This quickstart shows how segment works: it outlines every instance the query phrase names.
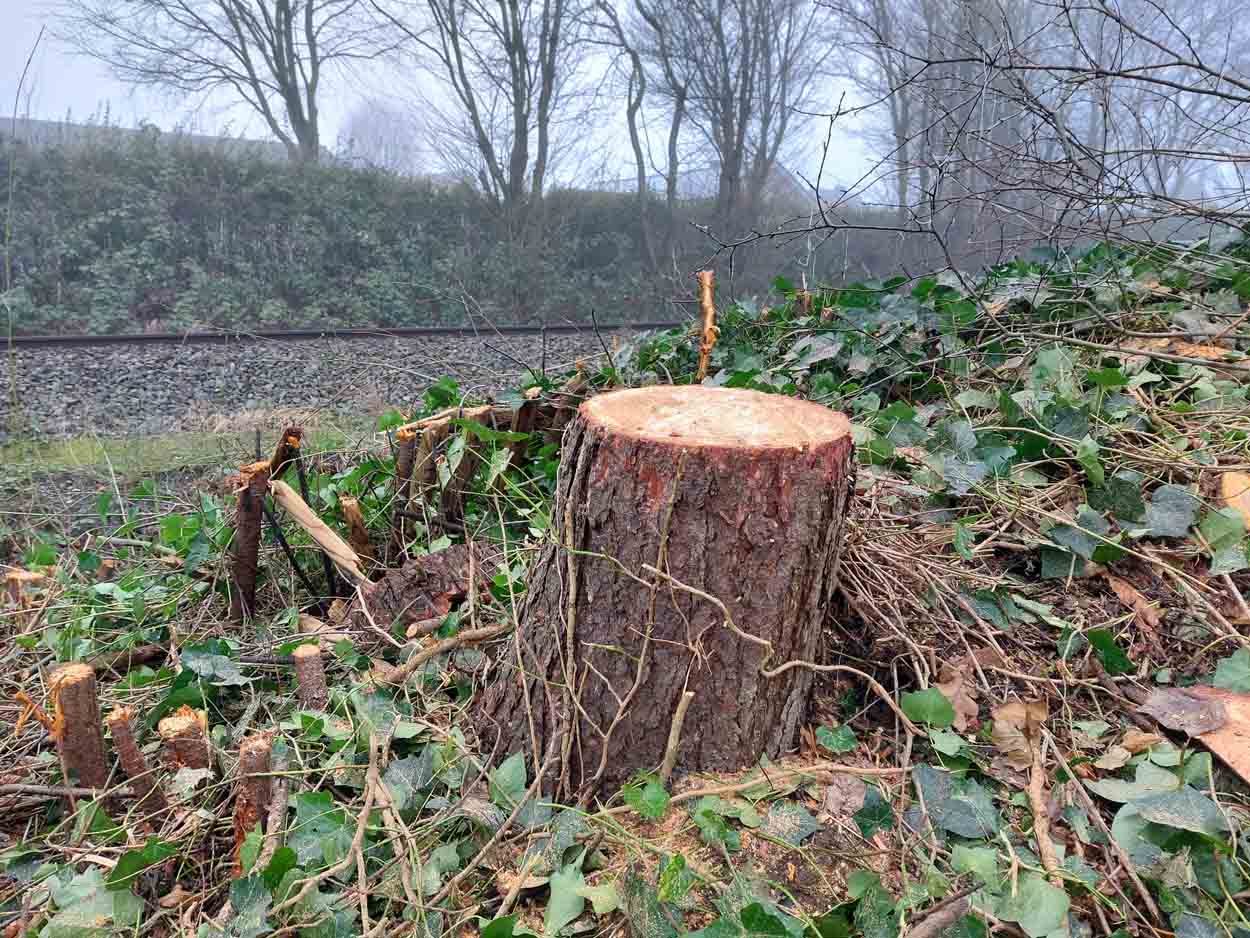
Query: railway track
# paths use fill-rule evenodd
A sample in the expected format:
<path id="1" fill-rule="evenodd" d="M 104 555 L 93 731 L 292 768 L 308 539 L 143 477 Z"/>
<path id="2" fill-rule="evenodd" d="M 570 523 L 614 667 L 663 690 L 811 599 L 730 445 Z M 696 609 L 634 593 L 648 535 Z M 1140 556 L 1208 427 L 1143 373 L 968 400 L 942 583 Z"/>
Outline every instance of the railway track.
<path id="1" fill-rule="evenodd" d="M 544 326 L 451 326 L 407 327 L 388 329 L 374 328 L 268 330 L 248 332 L 226 331 L 89 335 L 52 335 L 14 336 L 0 339 L 0 343 L 19 348 L 67 348 L 115 345 L 206 344 L 249 343 L 259 341 L 299 341 L 333 339 L 437 337 L 441 336 L 474 337 L 591 334 L 596 328 L 588 324 L 557 324 Z M 682 325 L 676 321 L 611 324 L 601 327 L 602 331 L 667 329 Z"/>

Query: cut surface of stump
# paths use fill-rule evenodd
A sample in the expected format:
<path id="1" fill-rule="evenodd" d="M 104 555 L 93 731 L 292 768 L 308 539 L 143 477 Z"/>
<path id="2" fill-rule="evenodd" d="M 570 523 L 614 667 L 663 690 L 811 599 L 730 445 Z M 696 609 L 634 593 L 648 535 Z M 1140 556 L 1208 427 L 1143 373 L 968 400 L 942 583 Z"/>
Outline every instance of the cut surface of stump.
<path id="1" fill-rule="evenodd" d="M 488 749 L 500 734 L 499 754 L 527 751 L 531 771 L 565 714 L 570 721 L 555 795 L 588 797 L 593 790 L 617 786 L 635 773 L 673 765 L 678 772 L 735 770 L 793 747 L 806 709 L 813 671 L 794 666 L 770 677 L 762 673 L 794 660 L 815 661 L 825 614 L 836 581 L 841 532 L 853 481 L 853 447 L 848 419 L 818 404 L 745 390 L 663 385 L 604 394 L 585 402 L 565 435 L 553 514 L 554 537 L 543 550 L 528 580 L 520 621 L 521 668 L 511 659 L 482 699 L 478 727 Z M 673 715 L 686 692 L 694 693 L 674 735 Z M 671 735 L 676 740 L 675 759 L 664 759 Z"/>

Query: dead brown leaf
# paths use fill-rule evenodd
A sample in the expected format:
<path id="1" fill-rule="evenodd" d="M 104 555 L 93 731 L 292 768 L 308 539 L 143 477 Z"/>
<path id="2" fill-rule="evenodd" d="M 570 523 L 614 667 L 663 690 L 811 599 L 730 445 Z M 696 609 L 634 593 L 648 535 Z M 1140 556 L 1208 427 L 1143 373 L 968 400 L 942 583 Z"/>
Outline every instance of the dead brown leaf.
<path id="1" fill-rule="evenodd" d="M 849 817 L 862 808 L 866 794 L 866 784 L 855 775 L 837 773 L 826 787 L 822 798 L 821 809 L 831 817 Z"/>
<path id="2" fill-rule="evenodd" d="M 1120 744 L 1113 744 L 1093 763 L 1097 768 L 1106 771 L 1118 770 L 1128 763 L 1133 753 Z"/>
<path id="3" fill-rule="evenodd" d="M 977 720 L 979 712 L 975 679 L 977 666 L 983 667 L 1004 664 L 997 649 L 986 647 L 948 662 L 942 662 L 939 673 L 939 680 L 935 686 L 951 703 L 955 712 L 953 727 L 957 732 L 964 732 L 970 723 Z"/>
<path id="4" fill-rule="evenodd" d="M 1134 586 L 1126 580 L 1104 570 L 1102 576 L 1122 603 L 1134 612 L 1135 621 L 1154 638 L 1158 636 L 1158 631 L 1161 625 L 1161 617 L 1159 613 L 1144 595 Z"/>
<path id="5" fill-rule="evenodd" d="M 1164 737 L 1157 733 L 1146 732 L 1139 729 L 1133 728 L 1126 731 L 1120 745 L 1132 755 L 1138 754 L 1154 746 L 1164 742 Z"/>
<path id="6" fill-rule="evenodd" d="M 1226 472 L 1221 477 L 1221 495 L 1226 506 L 1236 509 L 1242 516 L 1247 529 L 1250 529 L 1250 474 L 1242 472 Z"/>
<path id="7" fill-rule="evenodd" d="M 190 892 L 183 887 L 180 883 L 176 883 L 169 893 L 161 897 L 158 901 L 158 905 L 164 909 L 171 909 L 180 906 L 194 898 L 195 894 Z"/>
<path id="8" fill-rule="evenodd" d="M 1033 761 L 1033 748 L 1040 742 L 1040 727 L 1048 717 L 1048 703 L 1043 698 L 1032 701 L 1010 701 L 993 709 L 992 740 L 1012 768 L 1022 770 L 1030 768 Z"/>
<path id="9" fill-rule="evenodd" d="M 1155 689 L 1138 710 L 1148 714 L 1168 728 L 1185 732 L 1195 737 L 1244 781 L 1250 785 L 1250 695 L 1207 686 L 1193 686 L 1186 688 Z"/>

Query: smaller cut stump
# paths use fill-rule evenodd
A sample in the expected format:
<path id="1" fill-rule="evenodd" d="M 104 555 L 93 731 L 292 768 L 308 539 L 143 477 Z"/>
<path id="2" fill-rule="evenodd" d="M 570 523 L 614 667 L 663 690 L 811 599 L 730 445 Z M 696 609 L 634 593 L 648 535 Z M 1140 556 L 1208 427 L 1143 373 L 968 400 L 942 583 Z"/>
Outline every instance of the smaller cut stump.
<path id="1" fill-rule="evenodd" d="M 692 691 L 677 740 L 675 766 L 680 771 L 733 771 L 792 747 L 805 714 L 813 672 L 796 666 L 770 677 L 761 672 L 793 660 L 814 661 L 836 577 L 841 535 L 854 473 L 851 431 L 846 417 L 814 403 L 750 391 L 688 386 L 659 386 L 603 394 L 584 402 L 564 439 L 553 518 L 554 537 L 535 564 L 519 619 L 520 667 L 511 659 L 482 699 L 479 727 L 487 749 L 500 737 L 499 755 L 526 751 L 533 769 L 566 719 L 560 764 L 542 786 L 554 795 L 585 800 L 606 786 L 613 789 L 636 772 L 670 767 L 664 759 L 679 701 Z"/>

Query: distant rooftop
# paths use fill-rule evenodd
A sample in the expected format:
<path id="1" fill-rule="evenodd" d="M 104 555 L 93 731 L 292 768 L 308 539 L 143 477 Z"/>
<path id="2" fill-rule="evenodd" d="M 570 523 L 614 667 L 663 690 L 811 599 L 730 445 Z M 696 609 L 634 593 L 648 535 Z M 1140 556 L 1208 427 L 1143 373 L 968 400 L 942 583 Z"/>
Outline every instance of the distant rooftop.
<path id="1" fill-rule="evenodd" d="M 146 135 L 199 148 L 211 149 L 228 155 L 254 157 L 273 162 L 284 162 L 288 160 L 287 148 L 277 140 L 261 140 L 238 137 L 200 134 L 181 131 L 163 131 L 151 125 L 129 128 L 103 123 L 80 123 L 24 118 L 0 117 L 0 140 L 14 139 L 33 147 L 71 146 L 90 145 Z M 322 159 L 327 162 L 334 160 L 332 154 L 322 147 Z"/>

